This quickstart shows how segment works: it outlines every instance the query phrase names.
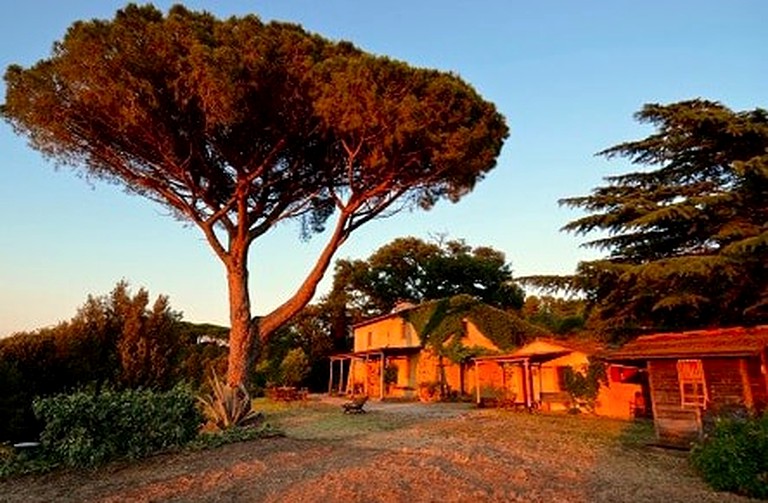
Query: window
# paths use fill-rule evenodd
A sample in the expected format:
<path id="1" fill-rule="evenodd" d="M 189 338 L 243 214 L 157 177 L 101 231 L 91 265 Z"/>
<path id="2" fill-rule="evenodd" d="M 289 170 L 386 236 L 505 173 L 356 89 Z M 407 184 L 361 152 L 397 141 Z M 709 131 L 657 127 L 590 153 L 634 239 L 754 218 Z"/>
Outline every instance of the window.
<path id="1" fill-rule="evenodd" d="M 367 348 L 371 348 L 372 344 L 372 336 L 373 336 L 372 332 L 368 332 L 367 335 Z"/>
<path id="2" fill-rule="evenodd" d="M 677 365 L 678 379 L 680 387 L 681 403 L 682 407 L 697 407 L 706 408 L 706 404 L 708 400 L 703 365 L 701 360 L 678 360 Z"/>

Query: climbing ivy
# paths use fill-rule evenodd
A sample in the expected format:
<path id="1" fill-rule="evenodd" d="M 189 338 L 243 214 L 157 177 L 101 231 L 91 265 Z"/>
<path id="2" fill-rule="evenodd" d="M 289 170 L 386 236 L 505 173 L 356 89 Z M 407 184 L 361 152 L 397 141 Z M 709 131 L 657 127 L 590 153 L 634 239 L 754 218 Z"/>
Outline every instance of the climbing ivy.
<path id="1" fill-rule="evenodd" d="M 424 345 L 431 347 L 439 354 L 447 356 L 452 360 L 458 362 L 477 355 L 478 348 L 466 348 L 459 340 L 467 335 L 465 320 L 472 322 L 480 331 L 502 350 L 510 350 L 523 344 L 531 338 L 544 335 L 544 330 L 528 323 L 515 314 L 491 307 L 467 295 L 460 295 L 423 304 L 417 308 L 402 312 L 402 317 L 413 325 Z"/>
<path id="2" fill-rule="evenodd" d="M 590 358 L 588 365 L 584 372 L 580 372 L 569 366 L 564 369 L 563 378 L 563 388 L 569 395 L 576 410 L 579 404 L 583 404 L 590 412 L 594 411 L 601 384 L 602 385 L 608 386 L 609 382 L 607 377 L 606 366 L 604 362 Z"/>

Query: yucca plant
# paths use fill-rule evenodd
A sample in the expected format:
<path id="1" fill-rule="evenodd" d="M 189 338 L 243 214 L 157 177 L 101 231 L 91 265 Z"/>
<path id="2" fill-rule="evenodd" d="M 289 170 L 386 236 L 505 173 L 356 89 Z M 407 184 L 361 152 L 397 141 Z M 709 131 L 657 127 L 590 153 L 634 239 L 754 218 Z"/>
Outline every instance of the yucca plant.
<path id="1" fill-rule="evenodd" d="M 250 395 L 242 384 L 237 387 L 233 387 L 222 381 L 214 370 L 209 381 L 212 392 L 208 395 L 198 396 L 198 400 L 202 407 L 204 414 L 211 424 L 215 425 L 220 430 L 225 430 L 237 426 L 244 426 L 258 422 L 261 415 L 252 409 L 252 403 Z"/>

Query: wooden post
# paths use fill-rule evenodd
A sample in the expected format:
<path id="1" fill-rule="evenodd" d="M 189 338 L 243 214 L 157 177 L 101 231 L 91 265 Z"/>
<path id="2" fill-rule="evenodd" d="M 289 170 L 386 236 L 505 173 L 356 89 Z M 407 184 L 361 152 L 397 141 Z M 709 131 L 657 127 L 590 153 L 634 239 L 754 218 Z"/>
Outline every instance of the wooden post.
<path id="1" fill-rule="evenodd" d="M 531 396 L 533 391 L 532 386 L 532 382 L 530 372 L 530 364 L 529 359 L 525 359 L 523 366 L 523 378 L 525 391 L 525 399 L 526 407 L 530 408 L 532 404 L 532 398 Z"/>
<path id="2" fill-rule="evenodd" d="M 764 394 L 768 394 L 768 346 L 762 350 L 760 354 L 761 362 L 761 372 L 763 376 L 765 385 Z"/>
<path id="3" fill-rule="evenodd" d="M 739 358 L 739 372 L 741 377 L 743 390 L 742 397 L 744 401 L 744 405 L 752 412 L 754 408 L 754 402 L 748 370 L 748 365 L 747 358 Z"/>
<path id="4" fill-rule="evenodd" d="M 366 354 L 365 359 L 365 369 L 364 388 L 364 392 L 367 397 L 369 394 L 369 361 L 369 356 L 370 355 Z"/>
<path id="5" fill-rule="evenodd" d="M 539 369 L 538 373 L 539 377 L 539 397 L 538 401 L 540 406 L 542 405 L 542 400 L 541 395 L 543 388 L 542 363 L 539 363 Z"/>
<path id="6" fill-rule="evenodd" d="M 354 375 L 355 363 L 357 359 L 351 356 L 349 364 L 347 378 L 345 388 L 345 393 L 350 393 L 355 394 L 354 385 Z"/>
<path id="7" fill-rule="evenodd" d="M 381 352 L 380 355 L 380 392 L 379 394 L 382 401 L 384 397 L 384 390 L 385 382 L 384 378 L 385 362 L 385 357 L 383 352 Z"/>
<path id="8" fill-rule="evenodd" d="M 476 398 L 476 402 L 479 406 L 481 402 L 480 389 L 479 367 L 479 363 L 478 360 L 475 360 L 475 384 Z"/>
<path id="9" fill-rule="evenodd" d="M 498 362 L 498 366 L 499 365 L 501 369 L 502 379 L 502 388 L 504 391 L 504 401 L 508 400 L 508 392 L 506 382 L 506 373 L 505 366 L 503 362 Z"/>
<path id="10" fill-rule="evenodd" d="M 335 359 L 334 357 L 331 357 L 330 360 L 329 378 L 328 391 L 329 397 L 332 393 L 333 373 L 333 366 Z"/>

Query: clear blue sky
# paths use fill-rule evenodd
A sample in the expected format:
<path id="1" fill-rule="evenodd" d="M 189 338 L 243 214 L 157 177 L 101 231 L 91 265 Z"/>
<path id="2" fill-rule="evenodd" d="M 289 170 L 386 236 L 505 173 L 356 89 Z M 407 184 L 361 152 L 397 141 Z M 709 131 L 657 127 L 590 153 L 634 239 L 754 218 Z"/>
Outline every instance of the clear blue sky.
<path id="1" fill-rule="evenodd" d="M 264 19 L 288 20 L 332 39 L 347 39 L 366 50 L 418 65 L 453 71 L 470 82 L 505 115 L 512 130 L 496 169 L 470 195 L 456 205 L 441 203 L 432 211 L 403 214 L 362 227 L 336 256 L 362 258 L 398 236 L 411 235 L 425 238 L 438 233 L 503 250 L 517 275 L 572 273 L 578 261 L 599 256 L 580 247 L 581 238 L 560 232 L 560 227 L 578 215 L 557 205 L 558 198 L 588 193 L 605 175 L 627 171 L 628 164 L 594 157 L 595 151 L 650 132 L 633 121 L 632 114 L 647 102 L 664 103 L 698 97 L 717 100 L 734 109 L 768 108 L 768 3 L 764 0 L 665 0 L 527 1 L 391 0 L 387 2 L 364 2 L 357 0 L 292 1 L 200 0 L 186 3 L 189 8 L 207 10 L 221 17 L 255 12 Z M 179 224 L 154 204 L 103 184 L 91 186 L 68 169 L 57 171 L 2 123 L 0 134 L 0 336 L 53 324 L 71 317 L 89 294 L 105 294 L 122 278 L 155 294 L 169 294 L 172 306 L 192 321 L 228 324 L 225 272 L 196 229 Z M 85 18 L 109 18 L 125 3 L 111 0 L 0 0 L 0 68 L 15 62 L 27 66 L 44 57 L 73 21 Z M 296 225 L 287 224 L 255 243 L 251 252 L 251 290 L 255 313 L 264 313 L 286 298 L 298 285 L 323 243 L 320 237 L 303 243 Z M 165 12 L 172 2 L 154 2 Z"/>

